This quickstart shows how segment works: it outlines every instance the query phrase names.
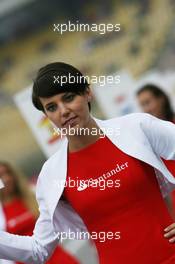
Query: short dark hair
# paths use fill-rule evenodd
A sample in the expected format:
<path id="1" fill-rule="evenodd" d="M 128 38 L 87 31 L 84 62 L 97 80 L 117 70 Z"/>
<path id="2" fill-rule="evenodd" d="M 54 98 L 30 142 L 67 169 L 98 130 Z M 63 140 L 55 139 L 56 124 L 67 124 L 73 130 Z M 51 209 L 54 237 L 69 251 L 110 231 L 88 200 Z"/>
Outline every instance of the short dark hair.
<path id="1" fill-rule="evenodd" d="M 163 89 L 158 86 L 154 84 L 149 83 L 147 84 L 142 86 L 137 92 L 137 96 L 138 96 L 142 93 L 146 91 L 148 91 L 152 93 L 156 98 L 164 98 L 164 102 L 163 109 L 164 114 L 167 121 L 172 121 L 174 117 L 174 113 L 171 104 L 170 99 L 169 99 L 167 94 L 163 91 Z"/>
<path id="2" fill-rule="evenodd" d="M 72 65 L 61 62 L 56 62 L 48 64 L 47 65 L 41 68 L 40 68 L 34 81 L 32 93 L 32 101 L 34 106 L 39 110 L 44 112 L 44 109 L 39 97 L 43 97 L 44 98 L 53 96 L 60 93 L 68 92 L 72 92 L 76 94 L 80 95 L 84 94 L 89 86 L 89 85 L 86 79 L 80 71 Z M 59 82 L 54 82 L 54 76 L 60 79 L 64 77 L 68 79 L 69 76 L 71 76 L 77 80 L 74 82 L 67 82 L 63 84 L 57 83 Z M 88 102 L 89 110 L 91 110 L 91 106 Z M 81 78 L 81 82 L 77 81 Z"/>

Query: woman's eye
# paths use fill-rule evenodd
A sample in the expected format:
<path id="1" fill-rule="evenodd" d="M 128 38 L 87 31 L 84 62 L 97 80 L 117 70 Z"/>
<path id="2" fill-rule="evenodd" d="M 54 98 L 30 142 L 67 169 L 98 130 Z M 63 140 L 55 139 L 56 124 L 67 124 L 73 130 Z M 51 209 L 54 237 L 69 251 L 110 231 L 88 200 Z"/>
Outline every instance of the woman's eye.
<path id="1" fill-rule="evenodd" d="M 48 107 L 47 106 L 47 111 L 52 112 L 54 112 L 57 108 L 57 106 L 56 105 L 52 105 Z"/>
<path id="2" fill-rule="evenodd" d="M 71 94 L 65 97 L 66 102 L 67 101 L 69 101 L 73 100 L 74 96 L 75 98 L 75 94 Z"/>

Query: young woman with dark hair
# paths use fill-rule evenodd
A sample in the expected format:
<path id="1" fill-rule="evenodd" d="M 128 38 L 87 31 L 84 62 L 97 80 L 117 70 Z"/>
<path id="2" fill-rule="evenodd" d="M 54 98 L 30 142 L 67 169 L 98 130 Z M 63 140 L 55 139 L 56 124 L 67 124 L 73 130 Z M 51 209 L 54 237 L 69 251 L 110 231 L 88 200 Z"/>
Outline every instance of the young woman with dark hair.
<path id="1" fill-rule="evenodd" d="M 175 230 L 172 218 L 169 214 L 163 198 L 175 187 L 175 180 L 173 176 L 162 162 L 160 157 L 170 160 L 175 160 L 175 127 L 171 122 L 163 121 L 148 114 L 137 113 L 106 120 L 99 120 L 92 116 L 89 110 L 89 105 L 92 99 L 92 92 L 86 81 L 79 82 L 77 77 L 75 83 L 69 80 L 63 84 L 54 81 L 63 79 L 67 81 L 68 76 L 79 77 L 83 76 L 80 71 L 70 65 L 58 62 L 47 65 L 40 70 L 34 83 L 32 99 L 36 108 L 43 111 L 50 120 L 57 126 L 61 134 L 63 129 L 67 131 L 69 127 L 76 133 L 68 133 L 62 138 L 61 146 L 55 154 L 49 158 L 43 166 L 37 181 L 36 195 L 40 211 L 40 215 L 32 237 L 19 237 L 0 231 L 0 258 L 19 259 L 27 263 L 44 263 L 52 253 L 57 244 L 62 238 L 62 234 L 74 234 L 78 236 L 84 232 L 89 232 L 90 238 L 94 240 L 97 250 L 100 264 L 107 264 L 114 263 L 127 264 L 132 261 L 136 264 L 166 264 L 175 262 Z M 70 180 L 77 184 L 73 186 L 69 184 Z M 101 241 L 101 234 L 105 235 L 105 240 Z M 64 194 L 65 200 L 59 198 Z M 106 188 L 101 188 L 101 182 Z"/>
<path id="2" fill-rule="evenodd" d="M 171 105 L 171 103 L 169 99 L 167 94 L 158 86 L 154 84 L 148 83 L 140 88 L 137 92 L 137 98 L 140 105 L 142 109 L 145 113 L 148 113 L 161 119 L 173 122 L 175 122 L 175 115 Z"/>

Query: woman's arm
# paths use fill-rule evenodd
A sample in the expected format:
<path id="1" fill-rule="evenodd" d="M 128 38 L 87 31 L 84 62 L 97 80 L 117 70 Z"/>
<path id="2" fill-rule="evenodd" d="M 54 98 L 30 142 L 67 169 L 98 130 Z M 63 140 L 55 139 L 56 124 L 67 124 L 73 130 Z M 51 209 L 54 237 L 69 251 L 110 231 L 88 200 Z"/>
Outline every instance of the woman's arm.
<path id="1" fill-rule="evenodd" d="M 168 160 L 175 160 L 175 125 L 168 121 L 164 121 L 153 116 L 149 114 L 143 114 L 143 118 L 141 122 L 141 126 L 151 145 L 155 153 L 159 155 L 161 157 Z"/>
<path id="2" fill-rule="evenodd" d="M 173 203 L 171 194 L 167 194 L 166 198 L 165 196 L 164 198 L 166 205 L 170 215 L 171 215 L 171 216 L 174 222 L 175 220 L 175 211 Z"/>
<path id="3" fill-rule="evenodd" d="M 42 195 L 42 191 L 41 187 L 42 187 L 38 179 L 37 187 L 37 191 L 36 195 L 39 206 L 40 215 L 36 223 L 34 231 L 32 236 L 24 236 L 14 235 L 0 230 L 0 259 L 4 259 L 23 262 L 33 264 L 42 264 L 47 260 L 54 250 L 58 243 L 58 235 L 55 234 L 52 225 L 51 220 L 44 202 Z"/>
<path id="4" fill-rule="evenodd" d="M 161 120 L 153 116 L 148 114 L 144 114 L 144 117 L 141 123 L 142 128 L 150 143 L 154 152 L 161 157 L 168 160 L 175 160 L 175 125 L 170 122 Z M 175 223 L 174 223 L 165 228 L 164 231 L 164 237 L 168 239 L 170 243 L 174 243 L 175 241 Z M 172 207 L 172 203 L 171 198 L 172 197 L 168 196 L 166 198 L 166 202 L 168 202 L 171 216 L 175 221 L 174 209 Z"/>

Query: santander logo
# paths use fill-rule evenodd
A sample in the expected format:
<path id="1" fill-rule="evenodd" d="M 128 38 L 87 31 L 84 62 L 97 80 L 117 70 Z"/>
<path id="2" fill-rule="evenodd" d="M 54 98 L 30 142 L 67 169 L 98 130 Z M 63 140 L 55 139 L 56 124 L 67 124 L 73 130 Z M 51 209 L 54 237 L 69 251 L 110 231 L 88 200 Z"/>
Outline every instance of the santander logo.
<path id="1" fill-rule="evenodd" d="M 88 186 L 86 183 L 80 182 L 80 184 L 77 189 L 78 191 L 82 191 L 86 189 Z"/>
<path id="2" fill-rule="evenodd" d="M 92 180 L 94 181 L 89 180 L 87 185 L 87 183 L 84 182 L 86 181 L 80 181 L 80 184 L 77 189 L 78 191 L 82 191 L 86 189 L 88 187 L 92 186 L 98 182 L 98 180 Z"/>
<path id="3" fill-rule="evenodd" d="M 80 192 L 85 190 L 89 187 L 100 187 L 102 191 L 103 190 L 107 187 L 115 187 L 119 188 L 120 186 L 120 181 L 119 179 L 115 179 L 114 181 L 111 179 L 110 178 L 120 172 L 127 169 L 128 167 L 128 162 L 123 163 L 125 164 L 117 164 L 117 165 L 114 170 L 113 168 L 112 170 L 105 173 L 101 176 L 96 179 L 91 178 L 87 180 L 80 180 L 79 185 L 76 190 Z"/>

